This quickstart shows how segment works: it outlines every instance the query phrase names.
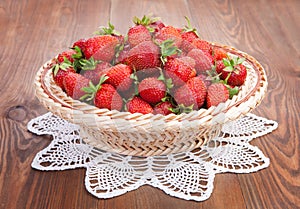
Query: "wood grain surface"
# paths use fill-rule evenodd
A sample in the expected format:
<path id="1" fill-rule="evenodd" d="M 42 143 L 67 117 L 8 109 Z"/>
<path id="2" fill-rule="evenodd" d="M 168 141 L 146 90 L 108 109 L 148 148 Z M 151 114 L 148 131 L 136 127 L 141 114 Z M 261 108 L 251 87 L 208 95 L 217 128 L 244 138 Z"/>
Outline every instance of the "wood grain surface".
<path id="1" fill-rule="evenodd" d="M 79 208 L 98 208 L 117 209 L 121 208 L 138 209 L 180 209 L 184 208 L 195 209 L 247 209 L 273 208 L 284 209 L 293 209 L 300 208 L 300 180 L 299 129 L 300 111 L 299 107 L 300 95 L 300 0 L 232 0 L 209 0 L 205 1 L 189 0 L 141 0 L 107 0 L 75 0 L 49 1 L 29 0 L 25 1 L 9 0 L 0 0 L 0 73 L 0 208 L 4 209 Z M 210 198 L 203 202 L 187 201 L 172 197 L 157 189 L 150 186 L 143 186 L 136 190 L 115 198 L 104 200 L 95 198 L 86 191 L 84 184 L 85 169 L 50 172 L 43 172 L 32 169 L 30 165 L 35 155 L 50 143 L 51 138 L 46 136 L 37 136 L 28 132 L 26 126 L 29 120 L 46 112 L 34 96 L 33 80 L 38 68 L 46 61 L 67 48 L 75 41 L 84 37 L 89 37 L 101 25 L 107 25 L 109 20 L 124 34 L 130 26 L 133 16 L 141 16 L 150 13 L 161 17 L 166 23 L 180 27 L 185 24 L 184 16 L 188 16 L 203 38 L 208 40 L 233 46 L 255 57 L 263 66 L 267 72 L 269 84 L 268 92 L 262 103 L 253 113 L 277 121 L 279 125 L 278 129 L 272 133 L 253 141 L 252 144 L 259 147 L 271 162 L 269 167 L 256 173 L 244 174 L 218 174 L 215 179 L 213 192 Z"/>

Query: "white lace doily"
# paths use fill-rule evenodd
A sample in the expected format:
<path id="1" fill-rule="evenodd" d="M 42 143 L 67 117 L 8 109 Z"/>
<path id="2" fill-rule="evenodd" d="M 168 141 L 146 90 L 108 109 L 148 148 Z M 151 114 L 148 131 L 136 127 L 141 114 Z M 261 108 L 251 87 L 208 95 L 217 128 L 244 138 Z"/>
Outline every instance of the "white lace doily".
<path id="1" fill-rule="evenodd" d="M 224 172 L 241 173 L 247 173 L 254 172 L 269 166 L 269 161 L 258 148 L 249 144 L 251 140 L 271 132 L 277 128 L 277 122 L 265 119 L 252 114 L 248 114 L 244 117 L 236 121 L 224 125 L 223 130 L 223 135 L 210 141 L 207 145 L 189 152 L 164 156 L 144 157 L 138 157 L 126 156 L 102 151 L 84 143 L 79 136 L 79 127 L 64 120 L 50 113 L 47 113 L 28 122 L 28 130 L 36 134 L 41 135 L 48 134 L 54 136 L 50 145 L 36 155 L 32 163 L 33 168 L 44 171 L 55 170 L 62 170 L 86 167 L 85 185 L 88 191 L 95 196 L 99 198 L 111 198 L 136 189 L 143 185 L 147 184 L 153 186 L 162 190 L 169 195 L 188 200 L 202 201 L 209 198 L 213 190 L 213 183 L 215 174 Z"/>

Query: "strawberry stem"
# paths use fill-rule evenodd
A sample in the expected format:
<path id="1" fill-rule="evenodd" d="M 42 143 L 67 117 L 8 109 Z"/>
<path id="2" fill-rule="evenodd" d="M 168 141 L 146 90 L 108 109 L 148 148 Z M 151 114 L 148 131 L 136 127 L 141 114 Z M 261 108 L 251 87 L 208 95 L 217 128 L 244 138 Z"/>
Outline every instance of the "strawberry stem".
<path id="1" fill-rule="evenodd" d="M 95 86 L 92 82 L 93 81 L 89 81 L 89 86 L 87 87 L 83 87 L 81 90 L 85 92 L 87 93 L 79 99 L 82 101 L 84 101 L 89 103 L 90 102 L 93 100 L 98 90 L 101 89 L 101 86 L 109 77 L 105 75 L 104 75 L 100 77 L 99 83 Z"/>
<path id="2" fill-rule="evenodd" d="M 160 44 L 159 45 L 161 51 L 161 55 L 160 58 L 163 64 L 165 64 L 167 61 L 167 57 L 177 54 L 181 53 L 181 50 L 176 47 L 174 41 L 175 40 L 168 39 L 164 41 Z"/>
<path id="3" fill-rule="evenodd" d="M 88 59 L 80 59 L 79 62 L 80 66 L 82 70 L 94 70 L 96 68 L 97 64 L 101 63 L 99 62 L 101 61 L 95 60 L 94 59 L 92 56 L 91 58 L 87 60 Z"/>
<path id="4" fill-rule="evenodd" d="M 186 32 L 194 32 L 198 38 L 199 37 L 200 37 L 196 29 L 197 28 L 193 28 L 189 19 L 187 16 L 184 16 L 187 22 L 187 24 L 184 28 L 183 30 Z"/>
<path id="5" fill-rule="evenodd" d="M 113 35 L 120 36 L 121 34 L 120 32 L 116 31 L 114 25 L 110 23 L 112 22 L 108 22 L 108 27 L 101 26 L 100 25 L 99 30 L 94 32 L 95 35 Z"/>

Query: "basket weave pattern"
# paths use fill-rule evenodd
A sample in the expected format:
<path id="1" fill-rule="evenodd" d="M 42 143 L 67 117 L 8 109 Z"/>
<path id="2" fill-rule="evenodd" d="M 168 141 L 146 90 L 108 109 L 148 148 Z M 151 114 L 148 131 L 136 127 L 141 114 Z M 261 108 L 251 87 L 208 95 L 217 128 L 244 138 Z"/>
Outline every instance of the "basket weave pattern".
<path id="1" fill-rule="evenodd" d="M 166 116 L 149 114 L 144 115 L 138 113 L 132 114 L 128 112 L 120 112 L 115 110 L 101 109 L 73 99 L 65 94 L 54 82 L 51 69 L 55 60 L 50 60 L 43 65 L 36 74 L 35 83 L 36 95 L 43 105 L 51 112 L 70 122 L 80 126 L 80 135 L 85 142 L 100 149 L 121 154 L 129 155 L 144 156 L 163 155 L 192 150 L 208 142 L 210 139 L 219 135 L 223 124 L 229 121 L 235 120 L 249 112 L 259 105 L 266 92 L 267 86 L 267 80 L 265 72 L 263 68 L 256 59 L 245 53 L 231 47 L 218 44 L 212 44 L 216 47 L 220 47 L 226 50 L 233 55 L 237 55 L 246 59 L 244 63 L 248 68 L 247 78 L 239 93 L 230 100 L 209 109 L 202 109 L 186 114 L 182 114 L 178 115 L 172 114 Z"/>

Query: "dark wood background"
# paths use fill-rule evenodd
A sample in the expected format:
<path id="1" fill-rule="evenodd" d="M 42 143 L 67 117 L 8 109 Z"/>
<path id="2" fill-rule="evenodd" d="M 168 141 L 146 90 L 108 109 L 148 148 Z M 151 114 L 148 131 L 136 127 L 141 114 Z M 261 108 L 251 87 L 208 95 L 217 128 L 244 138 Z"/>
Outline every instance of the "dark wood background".
<path id="1" fill-rule="evenodd" d="M 15 0 L 0 0 L 0 76 L 0 209 L 43 208 L 105 208 L 112 209 L 127 208 L 136 209 L 159 208 L 164 209 L 187 208 L 191 209 L 218 208 L 254 209 L 263 208 L 295 209 L 300 207 L 299 138 L 300 59 L 299 55 L 300 43 L 300 0 L 235 0 L 231 1 L 215 0 L 200 1 L 194 0 L 146 0 L 142 1 L 128 0 L 89 1 L 83 0 L 42 1 L 36 0 L 19 1 Z M 279 127 L 273 133 L 255 140 L 251 143 L 260 148 L 270 159 L 271 163 L 268 168 L 255 173 L 245 174 L 218 174 L 215 179 L 213 195 L 207 201 L 201 202 L 187 201 L 171 197 L 156 188 L 145 186 L 121 196 L 105 200 L 95 198 L 86 191 L 84 184 L 85 169 L 50 172 L 43 172 L 32 169 L 30 165 L 36 153 L 47 146 L 52 138 L 30 134 L 25 127 L 29 120 L 46 112 L 34 96 L 33 81 L 36 72 L 43 63 L 71 45 L 77 39 L 90 36 L 101 25 L 107 25 L 109 19 L 123 34 L 128 30 L 133 16 L 141 16 L 150 12 L 161 17 L 166 23 L 180 27 L 185 24 L 184 16 L 190 17 L 192 24 L 197 27 L 202 37 L 208 40 L 233 46 L 257 58 L 267 72 L 269 84 L 267 95 L 260 106 L 253 113 L 279 122 Z"/>

